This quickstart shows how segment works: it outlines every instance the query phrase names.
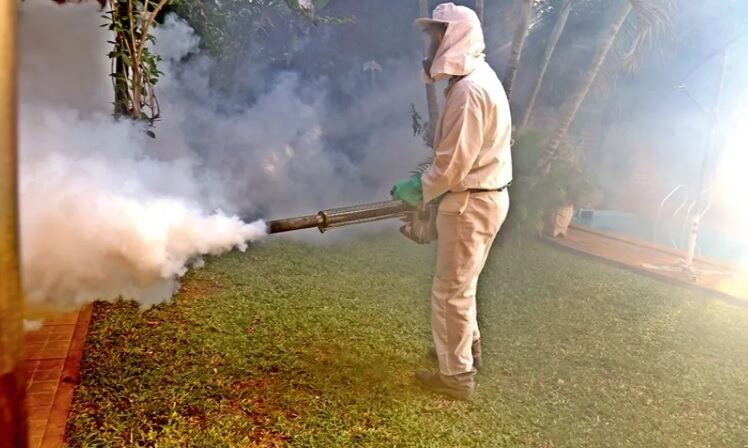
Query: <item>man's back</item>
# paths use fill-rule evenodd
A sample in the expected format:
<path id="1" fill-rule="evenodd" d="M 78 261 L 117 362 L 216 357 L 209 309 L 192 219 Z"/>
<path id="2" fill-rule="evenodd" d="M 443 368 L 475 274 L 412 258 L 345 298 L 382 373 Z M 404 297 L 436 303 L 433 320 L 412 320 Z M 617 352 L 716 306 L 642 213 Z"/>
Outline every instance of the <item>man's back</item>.
<path id="1" fill-rule="evenodd" d="M 485 46 L 481 24 L 474 12 L 465 7 L 447 3 L 437 6 L 432 22 L 446 24 L 426 75 L 430 82 L 449 79 L 445 105 L 435 132 L 433 165 L 422 175 L 423 198 L 427 202 L 447 192 L 459 192 L 471 189 L 498 189 L 508 184 L 512 178 L 510 145 L 511 139 L 511 118 L 507 98 L 501 83 L 493 70 L 485 61 Z"/>
<path id="2" fill-rule="evenodd" d="M 451 108 L 450 97 L 451 93 L 472 95 L 481 107 L 480 111 L 482 116 L 482 143 L 480 151 L 468 174 L 458 187 L 452 190 L 457 191 L 474 188 L 490 189 L 499 188 L 508 184 L 512 180 L 511 139 L 512 124 L 509 103 L 504 89 L 496 73 L 486 62 L 482 61 L 473 72 L 456 82 L 448 94 L 444 112 Z M 456 107 L 463 107 L 461 103 Z"/>

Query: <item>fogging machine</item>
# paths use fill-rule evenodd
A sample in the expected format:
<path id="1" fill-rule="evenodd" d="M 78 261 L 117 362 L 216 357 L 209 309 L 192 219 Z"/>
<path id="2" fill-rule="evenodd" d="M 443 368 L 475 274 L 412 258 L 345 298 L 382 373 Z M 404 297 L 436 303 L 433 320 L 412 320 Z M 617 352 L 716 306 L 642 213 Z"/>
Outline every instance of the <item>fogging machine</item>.
<path id="1" fill-rule="evenodd" d="M 312 228 L 316 228 L 322 233 L 335 228 L 384 220 L 399 218 L 406 223 L 399 229 L 403 235 L 420 244 L 426 244 L 436 239 L 436 204 L 428 204 L 418 207 L 414 207 L 402 201 L 396 200 L 392 201 L 377 202 L 346 207 L 323 210 L 315 214 L 276 220 L 267 223 L 268 234 L 273 234 Z"/>

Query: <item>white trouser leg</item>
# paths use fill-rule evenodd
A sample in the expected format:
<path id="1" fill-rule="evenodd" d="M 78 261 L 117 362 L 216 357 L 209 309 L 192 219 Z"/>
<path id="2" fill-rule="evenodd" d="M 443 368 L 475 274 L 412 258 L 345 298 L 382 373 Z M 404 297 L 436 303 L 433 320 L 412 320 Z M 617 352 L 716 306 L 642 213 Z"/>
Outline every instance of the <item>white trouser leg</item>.
<path id="1" fill-rule="evenodd" d="M 491 246 L 506 216 L 508 209 L 508 195 L 505 191 L 500 193 L 450 194 L 442 201 L 437 219 L 438 241 L 436 272 L 432 287 L 432 332 L 442 374 L 453 375 L 473 371 L 473 360 L 471 350 L 472 343 L 480 336 L 477 323 L 476 292 L 478 278 L 487 258 Z"/>

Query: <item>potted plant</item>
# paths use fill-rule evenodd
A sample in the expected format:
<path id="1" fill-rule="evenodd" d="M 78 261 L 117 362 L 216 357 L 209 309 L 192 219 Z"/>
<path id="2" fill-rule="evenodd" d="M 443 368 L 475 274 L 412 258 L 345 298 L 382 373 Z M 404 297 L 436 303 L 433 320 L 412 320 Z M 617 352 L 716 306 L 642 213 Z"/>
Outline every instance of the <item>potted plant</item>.
<path id="1" fill-rule="evenodd" d="M 589 206 L 596 198 L 600 190 L 596 176 L 581 152 L 576 148 L 567 148 L 564 152 L 565 158 L 556 160 L 551 168 L 550 181 L 558 193 L 554 196 L 559 199 L 553 208 L 546 210 L 546 218 L 545 235 L 552 237 L 566 236 L 570 224 L 572 220 L 577 206 Z"/>
<path id="2" fill-rule="evenodd" d="M 565 157 L 555 160 L 547 174 L 539 175 L 535 167 L 542 150 L 543 135 L 533 132 L 520 134 L 513 148 L 515 177 L 510 192 L 512 196 L 512 204 L 508 221 L 510 232 L 525 235 L 537 235 L 554 237 L 565 236 L 574 214 L 575 205 L 586 205 L 591 201 L 598 190 L 594 175 L 579 151 L 574 148 L 566 148 L 562 153 Z"/>

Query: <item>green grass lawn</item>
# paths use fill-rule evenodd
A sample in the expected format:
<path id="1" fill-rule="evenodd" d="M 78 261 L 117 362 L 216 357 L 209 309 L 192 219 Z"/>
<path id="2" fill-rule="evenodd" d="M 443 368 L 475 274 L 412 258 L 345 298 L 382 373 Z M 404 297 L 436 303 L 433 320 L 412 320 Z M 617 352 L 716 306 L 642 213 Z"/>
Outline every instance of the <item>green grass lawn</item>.
<path id="1" fill-rule="evenodd" d="M 271 239 L 247 251 L 209 260 L 205 268 L 190 273 L 174 302 L 141 313 L 132 303 L 99 304 L 92 323 L 67 434 L 69 446 L 240 447 L 263 446 L 346 447 L 748 447 L 748 310 L 535 243 L 494 249 L 479 288 L 479 317 L 482 327 L 485 367 L 479 374 L 477 394 L 471 402 L 453 402 L 425 393 L 414 383 L 413 370 L 432 366 L 424 355 L 430 344 L 428 300 L 435 248 L 417 246 L 396 235 L 322 245 L 310 245 Z"/>

